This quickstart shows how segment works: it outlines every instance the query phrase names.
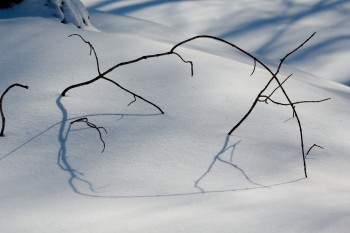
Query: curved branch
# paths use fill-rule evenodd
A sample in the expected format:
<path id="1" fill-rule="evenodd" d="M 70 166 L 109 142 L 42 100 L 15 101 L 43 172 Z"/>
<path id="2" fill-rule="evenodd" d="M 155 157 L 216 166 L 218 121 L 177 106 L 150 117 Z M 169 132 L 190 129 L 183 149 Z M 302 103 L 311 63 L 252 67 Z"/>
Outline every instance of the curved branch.
<path id="1" fill-rule="evenodd" d="M 181 55 L 175 52 L 172 53 L 176 55 L 185 63 L 190 63 L 191 67 L 191 76 L 193 77 L 194 74 L 193 63 L 192 61 L 187 61 L 183 59 Z"/>
<path id="2" fill-rule="evenodd" d="M 5 116 L 3 112 L 3 108 L 2 105 L 4 96 L 5 96 L 10 89 L 16 86 L 27 89 L 29 88 L 28 86 L 16 83 L 11 85 L 3 92 L 3 93 L 0 98 L 0 110 L 2 121 L 2 126 L 0 134 L 1 138 L 2 137 L 4 136 L 4 132 L 6 121 Z"/>
<path id="3" fill-rule="evenodd" d="M 103 129 L 106 133 L 107 135 L 107 130 L 103 127 L 99 127 L 92 123 L 88 121 L 88 118 L 84 117 L 85 118 L 80 118 L 71 122 L 70 125 L 71 125 L 77 122 L 83 122 L 87 124 L 90 128 L 93 128 L 97 130 L 99 134 L 100 140 L 102 141 L 103 145 L 103 149 L 101 153 L 103 153 L 105 149 L 105 143 L 102 137 L 102 135 L 100 129 Z"/>
<path id="4" fill-rule="evenodd" d="M 132 94 L 134 96 L 135 100 L 136 100 L 135 96 L 136 97 L 150 104 L 158 109 L 161 113 L 162 114 L 164 114 L 163 110 L 160 107 L 153 103 L 145 99 L 141 96 L 136 94 L 135 93 L 130 91 L 119 84 L 113 80 L 110 79 L 105 77 L 102 77 L 102 79 L 106 80 L 113 83 L 114 84 L 120 88 L 128 93 Z M 131 104 L 130 102 L 129 106 Z"/>
<path id="5" fill-rule="evenodd" d="M 310 150 L 308 150 L 306 155 L 308 155 L 312 148 L 317 147 L 323 149 L 325 149 L 323 147 L 316 144 L 315 144 L 308 149 Z"/>
<path id="6" fill-rule="evenodd" d="M 126 106 L 129 106 L 135 102 L 136 102 L 136 99 L 137 100 L 135 95 L 133 95 L 134 99 L 134 100 L 133 100 Z"/>
<path id="7" fill-rule="evenodd" d="M 271 97 L 275 92 L 276 91 L 281 87 L 279 86 L 277 86 L 271 93 L 268 97 Z M 294 74 L 290 74 L 282 83 L 281 81 L 281 85 L 282 85 Z"/>
<path id="8" fill-rule="evenodd" d="M 256 59 L 254 59 L 254 67 L 252 73 L 250 75 L 251 77 L 254 73 L 256 68 Z"/>
<path id="9" fill-rule="evenodd" d="M 67 37 L 77 36 L 80 37 L 82 41 L 89 45 L 90 49 L 90 56 L 93 51 L 96 60 L 97 70 L 99 75 L 101 75 L 99 63 L 98 57 L 96 52 L 93 46 L 90 42 L 85 40 L 81 35 L 77 34 L 72 34 Z"/>
<path id="10" fill-rule="evenodd" d="M 321 99 L 323 100 L 309 101 L 303 101 L 293 102 L 292 104 L 288 103 L 283 103 L 275 101 L 268 96 L 263 95 L 258 98 L 262 97 L 260 98 L 265 98 L 264 100 L 260 100 L 260 99 L 257 101 L 262 102 L 266 102 L 267 104 L 267 100 L 269 100 L 273 103 L 278 105 L 287 106 L 291 106 L 291 105 L 293 106 L 298 104 L 311 103 L 318 103 L 326 101 L 331 99 L 332 98 Z"/>
<path id="11" fill-rule="evenodd" d="M 90 80 L 80 83 L 72 85 L 66 88 L 61 94 L 61 96 L 65 96 L 68 91 L 75 88 L 83 86 L 88 85 L 102 78 L 106 75 L 119 67 L 131 64 L 136 63 L 142 60 L 146 60 L 146 59 L 164 56 L 172 54 L 171 52 L 167 52 L 165 53 L 161 53 L 150 55 L 139 57 L 139 58 L 124 62 L 119 63 L 106 71 L 100 74 L 96 77 Z"/>
<path id="12" fill-rule="evenodd" d="M 170 52 L 161 53 L 139 57 L 139 58 L 125 62 L 120 63 L 112 67 L 108 70 L 101 74 L 95 78 L 85 82 L 68 87 L 63 91 L 61 95 L 65 96 L 66 92 L 73 88 L 89 84 L 96 81 L 115 69 L 122 66 L 138 62 L 145 59 L 163 56 L 174 54 L 175 49 L 182 45 L 197 39 L 203 38 L 210 39 L 221 42 L 230 46 L 236 49 L 254 60 L 254 69 L 257 62 L 264 67 L 272 76 L 266 85 L 260 92 L 257 96 L 251 107 L 248 111 L 238 123 L 229 131 L 228 135 L 230 135 L 245 121 L 259 101 L 260 96 L 262 96 L 262 93 L 266 90 L 273 80 L 277 81 L 278 86 L 282 91 L 293 111 L 293 115 L 296 117 L 298 124 L 300 136 L 301 147 L 304 165 L 304 173 L 306 178 L 307 176 L 306 167 L 304 146 L 304 142 L 302 128 L 300 120 L 293 104 L 282 85 L 277 76 L 281 68 L 284 61 L 291 55 L 298 50 L 308 42 L 315 34 L 315 32 L 310 36 L 302 43 L 296 48 L 287 54 L 281 59 L 276 72 L 274 73 L 270 68 L 257 58 L 248 52 L 244 50 L 236 45 L 227 41 L 217 37 L 206 35 L 198 35 L 180 42 L 171 48 Z"/>

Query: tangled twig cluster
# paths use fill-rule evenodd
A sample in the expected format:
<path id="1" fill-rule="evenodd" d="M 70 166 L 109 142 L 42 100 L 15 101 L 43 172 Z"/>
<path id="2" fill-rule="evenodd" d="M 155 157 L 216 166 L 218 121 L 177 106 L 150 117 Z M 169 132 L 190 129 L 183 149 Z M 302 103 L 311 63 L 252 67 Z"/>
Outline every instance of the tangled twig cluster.
<path id="1" fill-rule="evenodd" d="M 223 43 L 239 51 L 254 60 L 254 64 L 251 76 L 254 74 L 257 65 L 260 65 L 271 74 L 271 77 L 264 87 L 260 91 L 245 115 L 233 127 L 228 133 L 228 136 L 232 134 L 248 117 L 252 112 L 258 103 L 263 102 L 267 104 L 271 103 L 283 106 L 290 106 L 298 124 L 300 139 L 301 152 L 303 160 L 304 171 L 305 177 L 307 177 L 306 160 L 303 133 L 301 122 L 296 109 L 296 105 L 310 103 L 318 103 L 329 100 L 329 98 L 318 100 L 293 102 L 282 85 L 293 75 L 291 74 L 281 82 L 277 76 L 280 72 L 282 66 L 286 59 L 306 44 L 316 33 L 313 33 L 295 49 L 285 55 L 280 61 L 276 71 L 274 72 L 265 64 L 255 56 L 236 45 L 232 43 L 217 37 L 206 35 L 198 35 L 180 42 L 173 46 L 170 50 L 166 52 L 147 55 L 142 56 L 135 59 L 119 63 L 115 65 L 102 73 L 100 69 L 100 65 L 97 53 L 93 45 L 78 34 L 69 35 L 69 37 L 76 36 L 89 46 L 90 50 L 90 55 L 94 55 L 96 62 L 98 76 L 90 80 L 72 85 L 65 88 L 61 94 L 61 96 L 66 96 L 67 92 L 73 89 L 91 84 L 101 79 L 112 83 L 124 91 L 132 95 L 134 99 L 127 105 L 129 106 L 134 103 L 139 99 L 153 106 L 162 114 L 164 114 L 164 112 L 159 106 L 134 92 L 124 87 L 114 80 L 113 80 L 105 76 L 120 67 L 128 65 L 152 58 L 157 58 L 165 56 L 174 55 L 185 63 L 190 65 L 191 69 L 191 76 L 194 76 L 194 65 L 192 61 L 187 61 L 177 52 L 175 52 L 176 49 L 185 44 L 198 39 L 209 39 Z M 98 132 L 103 145 L 102 153 L 105 148 L 105 142 L 103 141 L 100 129 L 102 129 L 107 133 L 105 128 L 96 126 L 96 125 L 89 122 L 87 118 L 79 118 L 79 119 L 72 121 L 71 124 L 78 122 L 84 122 L 90 127 L 96 129 Z M 19 84 L 12 84 L 2 95 L 0 101 L 0 108 L 2 119 L 2 128 L 0 136 L 3 136 L 5 125 L 5 118 L 2 109 L 2 101 L 4 96 L 12 87 L 17 86 L 25 88 L 29 87 Z M 275 92 L 280 89 L 288 103 L 282 103 L 277 101 L 272 98 Z M 277 84 L 277 87 L 270 93 L 266 93 L 274 80 Z M 314 146 L 319 147 L 323 149 L 324 148 L 315 144 L 308 150 L 307 155 Z"/>
<path id="2" fill-rule="evenodd" d="M 191 75 L 194 75 L 193 61 L 186 61 L 179 53 L 175 52 L 177 48 L 185 44 L 198 39 L 209 39 L 221 42 L 228 45 L 241 52 L 247 56 L 253 59 L 254 63 L 253 72 L 249 75 L 253 75 L 256 69 L 258 63 L 271 74 L 271 78 L 264 87 L 258 94 L 253 103 L 245 115 L 241 119 L 227 134 L 230 135 L 245 121 L 259 102 L 263 102 L 267 104 L 270 102 L 274 104 L 285 106 L 289 106 L 292 108 L 293 116 L 296 118 L 298 125 L 300 137 L 301 152 L 303 160 L 305 178 L 307 177 L 307 173 L 305 157 L 304 141 L 302 127 L 300 119 L 296 110 L 296 105 L 308 103 L 318 103 L 329 100 L 330 98 L 320 100 L 292 102 L 283 85 L 293 74 L 289 75 L 286 79 L 281 82 L 277 77 L 285 60 L 294 53 L 306 44 L 315 34 L 314 33 L 310 36 L 296 48 L 287 54 L 281 59 L 276 71 L 274 72 L 265 64 L 255 56 L 236 45 L 232 43 L 217 37 L 206 35 L 198 35 L 180 42 L 174 46 L 167 52 L 148 55 L 143 56 L 132 60 L 119 63 L 102 73 L 101 73 L 97 54 L 92 44 L 84 39 L 80 34 L 73 34 L 69 36 L 79 36 L 83 41 L 89 45 L 90 49 L 90 56 L 93 52 L 96 60 L 98 76 L 90 80 L 69 86 L 60 95 L 65 96 L 68 91 L 72 89 L 90 84 L 101 79 L 111 82 L 123 90 L 134 96 L 134 100 L 129 103 L 128 106 L 137 101 L 137 98 L 142 100 L 150 104 L 158 109 L 163 114 L 165 113 L 160 107 L 120 85 L 119 83 L 106 77 L 107 74 L 120 67 L 151 58 L 156 58 L 171 55 L 175 55 L 181 59 L 185 63 L 189 63 L 191 67 Z M 283 103 L 276 101 L 272 98 L 273 94 L 279 89 L 281 90 L 287 101 L 287 103 Z M 274 80 L 278 86 L 270 93 L 266 95 L 266 91 Z"/>

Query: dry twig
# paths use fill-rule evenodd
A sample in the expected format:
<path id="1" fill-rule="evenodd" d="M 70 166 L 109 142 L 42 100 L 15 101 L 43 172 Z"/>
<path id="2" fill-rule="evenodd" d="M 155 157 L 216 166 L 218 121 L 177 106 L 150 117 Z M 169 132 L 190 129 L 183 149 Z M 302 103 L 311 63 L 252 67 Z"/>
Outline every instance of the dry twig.
<path id="1" fill-rule="evenodd" d="M 3 99 L 4 97 L 10 89 L 16 86 L 21 87 L 26 89 L 30 88 L 28 86 L 16 83 L 11 85 L 4 91 L 4 92 L 0 98 L 0 109 L 2 120 L 2 126 L 0 134 L 1 138 L 2 137 L 4 136 L 4 133 L 6 121 L 3 111 L 3 106 L 2 108 L 3 103 Z"/>

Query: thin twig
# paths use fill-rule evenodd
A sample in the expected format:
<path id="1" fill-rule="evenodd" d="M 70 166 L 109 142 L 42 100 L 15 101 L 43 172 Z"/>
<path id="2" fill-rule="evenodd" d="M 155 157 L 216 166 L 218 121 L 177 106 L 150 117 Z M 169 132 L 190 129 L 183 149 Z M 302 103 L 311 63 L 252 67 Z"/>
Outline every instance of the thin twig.
<path id="1" fill-rule="evenodd" d="M 274 93 L 274 92 L 280 88 L 280 86 L 277 86 L 268 97 L 271 97 Z M 282 83 L 281 81 L 281 85 L 282 85 L 294 74 L 290 74 Z"/>
<path id="2" fill-rule="evenodd" d="M 164 114 L 163 110 L 155 104 L 145 99 L 141 96 L 134 93 L 125 88 L 118 83 L 111 79 L 104 77 L 101 78 L 103 79 L 113 83 L 114 84 L 123 90 L 133 95 L 135 99 L 135 97 L 136 97 L 150 104 L 156 108 L 162 113 L 160 114 Z"/>
<path id="3" fill-rule="evenodd" d="M 254 59 L 254 65 L 252 73 L 250 75 L 251 77 L 254 73 L 256 68 L 256 59 Z"/>
<path id="4" fill-rule="evenodd" d="M 324 149 L 324 148 L 316 144 L 315 144 L 308 149 L 310 150 L 308 150 L 306 155 L 308 155 L 312 148 L 317 147 L 323 149 Z"/>
<path id="5" fill-rule="evenodd" d="M 135 102 L 136 102 L 136 96 L 134 95 L 133 94 L 134 100 L 133 100 L 126 106 L 129 106 Z"/>
<path id="6" fill-rule="evenodd" d="M 16 86 L 27 89 L 29 88 L 28 86 L 16 83 L 11 85 L 10 85 L 3 93 L 0 98 L 0 110 L 2 121 L 2 126 L 0 134 L 1 137 L 5 136 L 4 135 L 4 133 L 6 121 L 5 116 L 3 112 L 3 106 L 2 108 L 3 103 L 3 99 L 4 97 L 10 89 Z"/>
<path id="7" fill-rule="evenodd" d="M 293 106 L 298 104 L 311 103 L 318 103 L 326 101 L 331 99 L 332 98 L 321 99 L 323 100 L 309 101 L 303 101 L 293 102 L 292 104 L 288 103 L 283 103 L 275 101 L 268 96 L 263 95 L 259 97 L 264 98 L 263 100 L 259 99 L 259 102 L 267 102 L 267 100 L 269 100 L 273 103 L 278 105 L 287 106 L 293 105 Z"/>
<path id="8" fill-rule="evenodd" d="M 90 42 L 85 40 L 81 35 L 77 34 L 72 34 L 67 37 L 77 36 L 81 38 L 81 40 L 82 40 L 87 44 L 89 45 L 90 49 L 90 57 L 92 53 L 93 51 L 96 60 L 97 70 L 99 75 L 101 75 L 99 62 L 97 54 L 94 47 L 93 46 Z"/>
<path id="9" fill-rule="evenodd" d="M 103 153 L 105 149 L 105 143 L 102 137 L 102 135 L 100 129 L 103 129 L 106 133 L 107 135 L 107 130 L 103 127 L 99 127 L 92 123 L 88 121 L 88 118 L 84 117 L 85 118 L 80 118 L 76 120 L 75 120 L 70 123 L 71 125 L 77 122 L 83 122 L 87 124 L 90 128 L 93 128 L 97 130 L 99 134 L 100 140 L 102 141 L 103 145 L 103 149 L 101 153 Z"/>
<path id="10" fill-rule="evenodd" d="M 190 63 L 191 67 L 191 75 L 193 78 L 194 73 L 193 62 L 191 61 L 187 61 L 183 59 L 181 55 L 175 52 L 172 53 L 176 55 L 185 63 Z"/>

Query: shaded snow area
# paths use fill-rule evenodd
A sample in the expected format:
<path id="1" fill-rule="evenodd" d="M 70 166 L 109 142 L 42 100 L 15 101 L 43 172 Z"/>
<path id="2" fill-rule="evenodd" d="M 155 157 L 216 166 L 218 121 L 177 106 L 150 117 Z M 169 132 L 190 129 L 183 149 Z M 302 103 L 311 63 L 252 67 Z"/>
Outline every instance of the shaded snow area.
<path id="1" fill-rule="evenodd" d="M 345 61 L 349 59 L 350 53 L 350 0 L 333 0 L 329 1 L 319 0 L 282 0 L 278 1 L 262 0 L 241 0 L 227 1 L 223 0 L 209 1 L 176 1 L 154 0 L 146 1 L 142 0 L 120 1 L 82 0 L 90 11 L 99 10 L 112 13 L 123 14 L 163 24 L 187 32 L 199 34 L 208 34 L 217 36 L 239 44 L 258 55 L 275 62 L 295 44 L 304 39 L 305 35 L 308 35 L 315 31 L 317 32 L 312 45 L 290 58 L 287 63 L 297 68 L 305 70 L 321 77 L 339 82 L 350 86 L 350 68 Z"/>
<path id="2" fill-rule="evenodd" d="M 306 103 L 296 105 L 304 136 L 305 154 L 310 147 L 316 144 L 306 157 L 308 179 L 304 175 L 298 123 L 290 107 L 259 102 L 249 116 L 231 136 L 227 134 L 246 114 L 259 93 L 269 81 L 272 76 L 259 64 L 252 75 L 255 62 L 228 45 L 208 39 L 199 39 L 177 47 L 175 51 L 186 61 L 193 61 L 194 74 L 191 78 L 191 66 L 175 54 L 146 59 L 113 70 L 105 76 L 160 107 L 166 113 L 162 115 L 157 108 L 122 90 L 111 82 L 101 79 L 89 85 L 69 90 L 65 97 L 59 96 L 68 86 L 95 78 L 98 74 L 94 56 L 89 56 L 90 48 L 77 36 L 67 36 L 78 33 L 95 47 L 102 73 L 117 64 L 147 55 L 168 52 L 176 43 L 196 35 L 197 31 L 138 18 L 119 14 L 127 12 L 90 11 L 91 22 L 98 30 L 81 30 L 74 24 L 61 24 L 46 8 L 38 11 L 25 10 L 18 5 L 16 9 L 0 10 L 0 71 L 0 93 L 13 83 L 28 85 L 28 90 L 16 87 L 10 90 L 4 98 L 3 107 L 6 118 L 5 137 L 0 137 L 0 233 L 77 232 L 82 233 L 197 232 L 290 233 L 301 232 L 348 233 L 350 224 L 350 150 L 349 143 L 350 87 L 313 73 L 321 53 L 315 46 L 320 38 L 318 34 L 289 58 L 291 62 L 282 66 L 278 78 L 282 81 L 293 73 L 283 86 L 292 101 L 332 99 L 319 103 Z M 278 60 L 301 44 L 315 29 L 311 23 L 306 34 L 304 30 L 283 33 L 285 45 L 277 51 Z M 145 1 L 142 13 L 166 14 L 174 19 L 179 12 L 166 8 L 156 9 L 167 4 L 186 10 L 193 2 Z M 255 54 L 249 45 L 259 41 L 259 36 L 230 41 Z M 294 66 L 309 50 L 314 58 L 302 67 Z M 258 57 L 276 72 L 274 56 L 262 56 Z M 270 97 L 277 102 L 288 103 L 280 88 Z M 98 131 L 83 122 L 70 123 L 84 117 L 101 130 L 102 142 Z M 116 1 L 126 9 L 133 9 L 134 1 Z M 112 1 L 89 1 L 83 1 L 91 11 L 91 4 L 104 4 Z M 348 61 L 344 59 L 336 61 L 335 66 L 348 67 Z M 270 94 L 278 85 L 273 81 L 264 94 Z M 203 2 L 208 9 L 215 6 L 215 1 Z M 332 69 L 333 75 L 341 75 L 342 70 Z M 214 17 L 210 11 L 200 17 Z M 230 22 L 222 22 L 222 28 L 228 28 Z M 330 55 L 336 57 L 340 50 L 336 50 Z M 340 16 L 333 16 L 334 21 L 341 20 Z"/>
<path id="3" fill-rule="evenodd" d="M 19 4 L 7 9 L 0 10 L 0 19 L 8 18 L 21 17 L 41 17 L 54 18 L 58 19 L 61 23 L 68 24 L 72 24 L 79 28 L 93 29 L 92 25 L 91 25 L 88 12 L 85 7 L 80 0 L 44 0 L 40 1 L 36 0 L 25 0 Z"/>

